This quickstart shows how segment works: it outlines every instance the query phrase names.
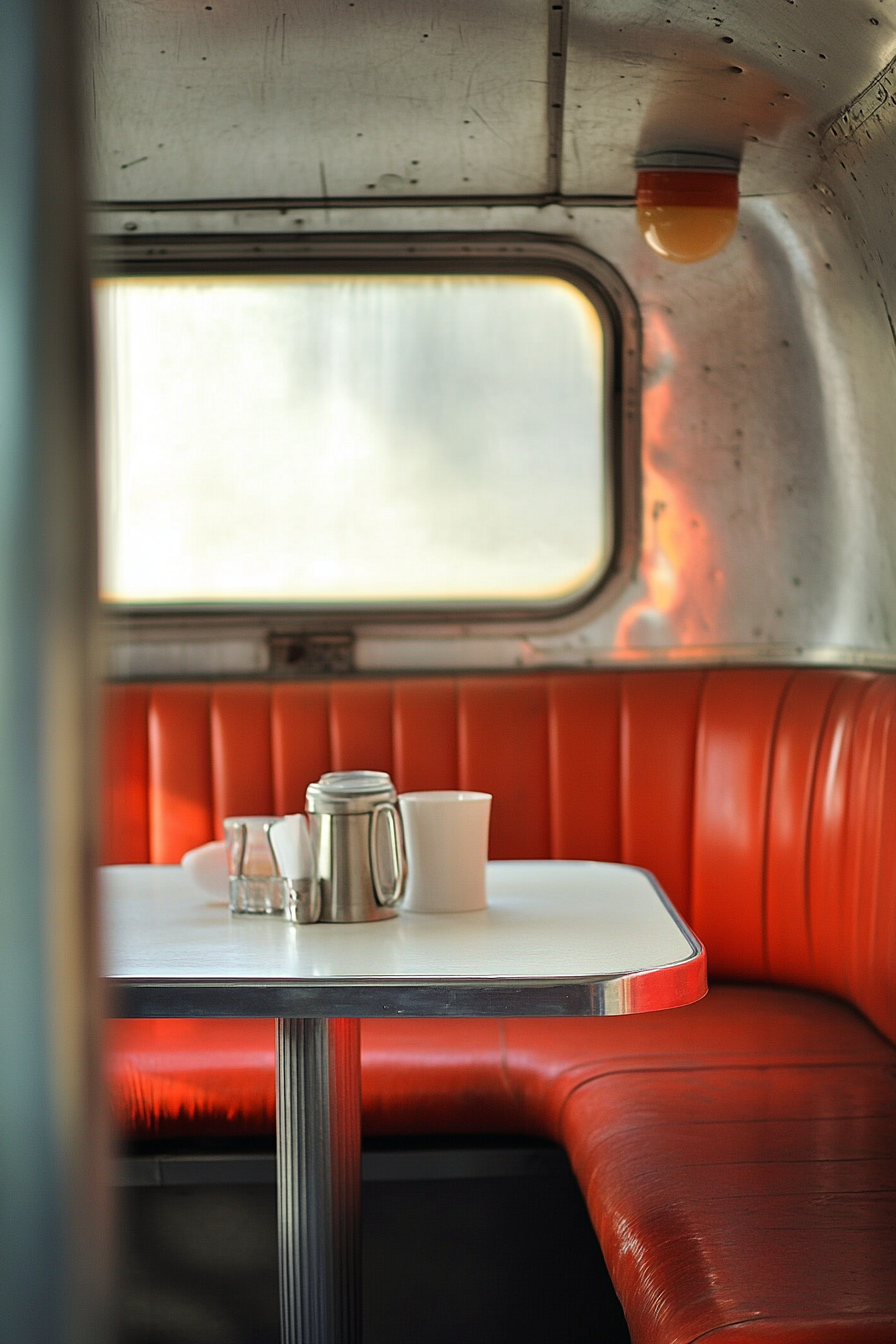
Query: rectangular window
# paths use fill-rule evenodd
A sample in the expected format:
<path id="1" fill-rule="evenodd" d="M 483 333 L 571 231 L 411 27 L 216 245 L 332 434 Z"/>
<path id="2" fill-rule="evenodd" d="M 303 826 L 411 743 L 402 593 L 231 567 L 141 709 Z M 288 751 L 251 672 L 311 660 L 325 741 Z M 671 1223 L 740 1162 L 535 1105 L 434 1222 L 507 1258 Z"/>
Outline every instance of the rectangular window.
<path id="1" fill-rule="evenodd" d="M 102 593 L 107 602 L 132 607 L 498 604 L 510 607 L 567 600 L 593 587 L 609 563 L 612 533 L 606 436 L 605 335 L 597 307 L 566 279 L 512 275 L 280 275 L 129 276 L 95 282 L 99 383 Z"/>

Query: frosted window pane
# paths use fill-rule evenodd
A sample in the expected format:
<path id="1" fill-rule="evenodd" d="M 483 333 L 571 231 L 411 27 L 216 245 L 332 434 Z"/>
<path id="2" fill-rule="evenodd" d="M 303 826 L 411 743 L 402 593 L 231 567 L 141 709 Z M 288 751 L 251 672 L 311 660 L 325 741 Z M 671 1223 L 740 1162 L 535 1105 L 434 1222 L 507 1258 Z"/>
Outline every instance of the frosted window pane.
<path id="1" fill-rule="evenodd" d="M 503 277 L 279 277 L 133 278 L 98 281 L 95 292 L 99 364 L 102 589 L 105 599 L 119 603 L 319 603 L 551 599 L 576 591 L 604 570 L 610 542 L 604 444 L 603 334 L 596 310 L 575 287 L 558 279 Z"/>

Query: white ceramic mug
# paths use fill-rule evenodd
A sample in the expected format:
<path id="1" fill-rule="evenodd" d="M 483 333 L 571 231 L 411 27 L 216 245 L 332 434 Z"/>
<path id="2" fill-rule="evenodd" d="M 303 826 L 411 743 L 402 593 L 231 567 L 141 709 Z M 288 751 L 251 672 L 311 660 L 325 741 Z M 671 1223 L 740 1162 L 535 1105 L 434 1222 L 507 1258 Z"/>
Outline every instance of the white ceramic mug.
<path id="1" fill-rule="evenodd" d="M 399 798 L 408 862 L 408 879 L 403 909 L 407 911 L 426 913 L 454 913 L 480 910 L 486 908 L 486 871 L 491 795 L 486 793 L 447 790 L 403 794 Z"/>

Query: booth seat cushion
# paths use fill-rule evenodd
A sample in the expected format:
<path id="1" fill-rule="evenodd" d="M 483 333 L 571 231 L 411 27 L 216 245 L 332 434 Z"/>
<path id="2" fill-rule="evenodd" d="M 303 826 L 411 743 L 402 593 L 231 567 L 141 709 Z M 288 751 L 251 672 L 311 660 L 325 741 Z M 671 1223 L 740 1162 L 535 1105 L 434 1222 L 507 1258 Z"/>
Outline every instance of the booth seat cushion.
<path id="1" fill-rule="evenodd" d="M 504 1024 L 505 1066 L 512 1079 L 520 1113 L 537 1121 L 539 1132 L 560 1142 L 564 1141 L 562 1118 L 568 1097 L 586 1082 L 610 1072 L 617 1075 L 653 1069 L 742 1065 L 794 1068 L 859 1061 L 896 1067 L 896 1049 L 852 1008 L 828 996 L 784 988 L 716 984 L 702 1001 L 683 1008 L 628 1017 L 563 1021 L 507 1019 Z"/>
<path id="2" fill-rule="evenodd" d="M 254 1135 L 273 1133 L 275 1124 L 275 1049 L 274 1022 L 263 1019 L 117 1019 L 106 1022 L 105 1068 L 113 1120 L 119 1135 L 136 1141 L 156 1137 Z"/>
<path id="3" fill-rule="evenodd" d="M 273 1134 L 275 1121 L 275 1023 L 262 1019 L 116 1020 L 107 1022 L 105 1061 L 113 1115 L 119 1134 L 131 1138 Z M 502 1059 L 502 1024 L 498 1019 L 364 1020 L 361 1025 L 364 1127 L 366 1132 L 507 1132 L 517 1128 L 518 1109 Z"/>
<path id="4" fill-rule="evenodd" d="M 768 1059 L 760 1063 L 696 1062 L 628 1067 L 624 1076 L 609 1071 L 571 1091 L 563 1109 L 561 1130 L 629 1324 L 633 1344 L 688 1344 L 722 1337 L 793 1343 L 896 1340 L 896 1072 L 894 1062 L 778 1063 Z"/>
<path id="5" fill-rule="evenodd" d="M 577 1088 L 599 1076 L 658 1067 L 743 1065 L 798 1067 L 855 1062 L 896 1067 L 896 1051 L 850 1007 L 824 996 L 786 989 L 716 985 L 704 1000 L 687 1008 L 630 1017 L 594 1019 L 368 1019 L 361 1023 L 363 1118 L 366 1133 L 531 1132 L 563 1141 L 562 1119 L 567 1099 Z M 274 1028 L 270 1020 L 119 1020 L 108 1023 L 106 1060 L 114 1112 L 120 1131 L 132 1137 L 274 1132 Z"/>

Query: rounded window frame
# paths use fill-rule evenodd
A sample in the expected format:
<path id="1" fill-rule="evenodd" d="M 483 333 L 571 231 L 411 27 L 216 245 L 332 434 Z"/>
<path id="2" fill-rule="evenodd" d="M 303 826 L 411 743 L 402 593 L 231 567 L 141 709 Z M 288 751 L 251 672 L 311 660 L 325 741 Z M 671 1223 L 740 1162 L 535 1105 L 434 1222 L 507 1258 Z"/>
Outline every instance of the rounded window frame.
<path id="1" fill-rule="evenodd" d="M 551 629 L 584 612 L 604 609 L 634 572 L 640 548 L 640 417 L 641 329 L 637 302 L 616 268 L 578 243 L 542 234 L 435 232 L 431 233 L 321 234 L 297 238 L 267 235 L 168 235 L 163 238 L 101 237 L 95 240 L 93 273 L 96 278 L 253 274 L 516 275 L 560 279 L 575 286 L 595 308 L 604 334 L 604 464 L 610 538 L 605 568 L 577 589 L 552 599 L 314 603 L 102 603 L 102 614 L 113 630 L 165 628 L 173 636 L 178 630 L 263 628 L 272 640 L 318 632 L 442 626 L 461 623 L 466 631 L 484 630 L 509 634 Z"/>

